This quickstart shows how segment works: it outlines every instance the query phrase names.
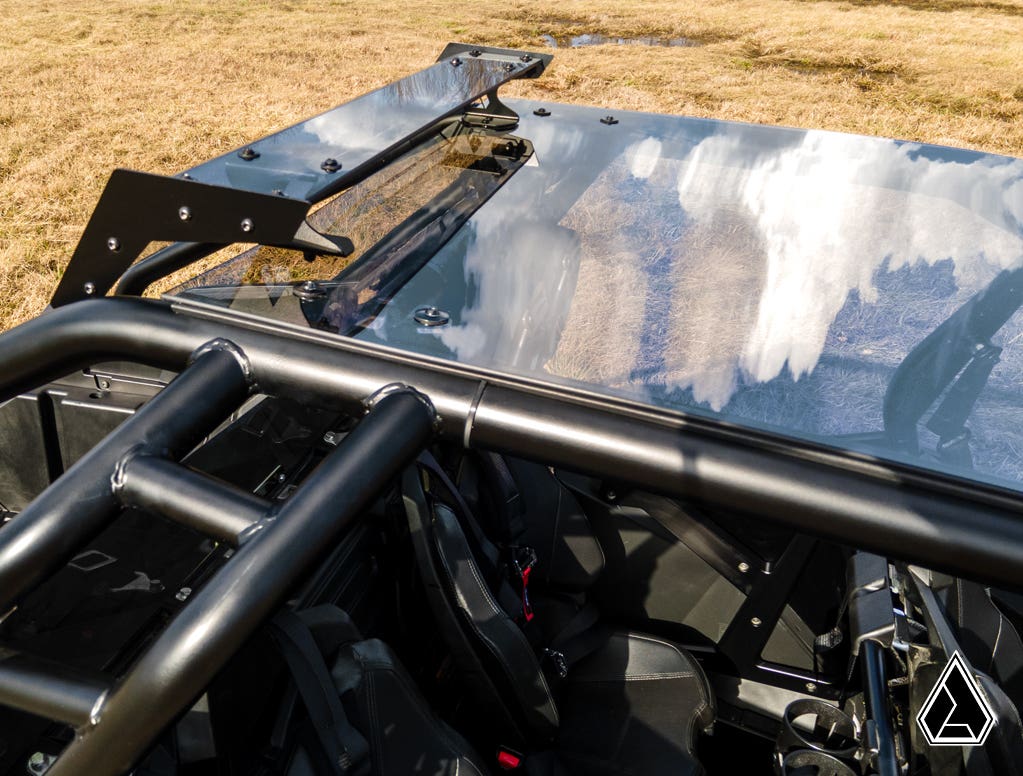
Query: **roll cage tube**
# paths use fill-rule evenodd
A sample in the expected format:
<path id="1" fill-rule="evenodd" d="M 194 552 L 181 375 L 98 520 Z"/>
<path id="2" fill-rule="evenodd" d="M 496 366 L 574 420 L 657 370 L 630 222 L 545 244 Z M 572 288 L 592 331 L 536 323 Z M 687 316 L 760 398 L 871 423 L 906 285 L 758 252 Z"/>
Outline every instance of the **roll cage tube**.
<path id="1" fill-rule="evenodd" d="M 1023 589 L 1023 524 L 1018 497 L 1003 491 L 778 438 L 750 430 L 735 431 L 709 420 L 691 418 L 566 386 L 555 390 L 537 381 L 397 351 L 309 329 L 290 327 L 192 302 L 109 299 L 75 304 L 31 321 L 0 336 L 0 399 L 10 398 L 52 378 L 103 359 L 127 360 L 181 370 L 194 350 L 213 338 L 227 338 L 243 352 L 261 392 L 359 413 L 362 399 L 390 382 L 412 385 L 430 397 L 440 416 L 439 432 L 450 440 L 621 481 L 656 492 L 756 515 L 811 535 L 1008 588 Z M 5 551 L 7 527 L 0 534 L 0 558 Z"/>
<path id="2" fill-rule="evenodd" d="M 67 667 L 9 652 L 0 659 L 0 703 L 74 726 L 76 735 L 47 772 L 53 776 L 88 773 L 94 776 L 112 776 L 130 770 L 164 728 L 189 706 L 258 626 L 280 606 L 303 572 L 327 556 L 344 530 L 393 477 L 422 451 L 434 432 L 437 416 L 429 400 L 415 390 L 396 384 L 363 399 L 366 415 L 285 502 L 271 503 L 176 463 L 200 438 L 237 408 L 257 385 L 245 351 L 224 340 L 216 338 L 200 346 L 178 377 L 52 484 L 0 532 L 0 587 L 5 611 L 50 574 L 115 518 L 122 506 L 138 506 L 224 541 L 238 550 L 185 605 L 135 664 L 116 681 L 72 672 Z M 92 305 L 65 308 L 69 313 Z"/>

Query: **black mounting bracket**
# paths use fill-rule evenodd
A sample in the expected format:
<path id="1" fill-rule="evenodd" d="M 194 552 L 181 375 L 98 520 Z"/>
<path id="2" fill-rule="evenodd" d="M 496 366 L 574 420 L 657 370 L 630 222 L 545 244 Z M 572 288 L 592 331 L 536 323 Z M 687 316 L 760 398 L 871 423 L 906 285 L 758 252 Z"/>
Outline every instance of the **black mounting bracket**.
<path id="1" fill-rule="evenodd" d="M 322 234 L 311 227 L 306 219 L 311 203 L 302 200 L 198 182 L 184 177 L 170 177 L 119 169 L 113 172 L 52 299 L 54 307 L 105 294 L 152 241 L 182 241 L 223 244 L 250 242 L 320 254 L 347 256 L 355 249 L 349 238 Z"/>
<path id="2" fill-rule="evenodd" d="M 553 55 L 451 42 L 434 65 L 331 110 L 194 167 L 176 179 L 121 170 L 113 173 L 51 302 L 54 307 L 106 293 L 152 240 L 173 242 L 125 282 L 124 292 L 138 292 L 155 279 L 231 243 L 249 242 L 325 254 L 346 255 L 354 250 L 349 240 L 317 233 L 305 220 L 310 205 L 338 193 L 371 175 L 449 120 L 455 121 L 484 97 L 497 114 L 486 121 L 508 123 L 514 114 L 496 99 L 497 88 L 513 79 L 539 77 Z"/>

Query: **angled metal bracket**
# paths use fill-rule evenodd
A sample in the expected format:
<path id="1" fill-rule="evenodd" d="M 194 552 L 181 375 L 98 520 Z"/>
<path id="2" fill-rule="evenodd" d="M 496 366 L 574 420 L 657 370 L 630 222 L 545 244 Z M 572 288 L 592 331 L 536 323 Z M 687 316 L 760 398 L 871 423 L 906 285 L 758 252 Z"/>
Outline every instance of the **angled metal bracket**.
<path id="1" fill-rule="evenodd" d="M 348 240 L 316 233 L 304 220 L 310 206 L 355 184 L 390 162 L 449 120 L 454 121 L 485 95 L 507 123 L 510 112 L 496 100 L 497 88 L 513 79 L 539 77 L 552 55 L 455 43 L 447 45 L 438 63 L 319 115 L 199 165 L 174 178 L 117 170 L 111 178 L 51 302 L 54 307 L 106 293 L 151 240 L 172 241 L 159 259 L 133 271 L 122 290 L 136 293 L 152 280 L 231 243 L 248 242 L 344 256 L 354 250 Z"/>
<path id="2" fill-rule="evenodd" d="M 51 301 L 54 307 L 106 293 L 151 241 L 181 241 L 223 244 L 250 242 L 329 255 L 348 255 L 355 249 L 348 238 L 322 234 L 313 229 L 306 220 L 311 203 L 278 195 L 258 193 L 190 180 L 119 169 L 113 172 Z"/>

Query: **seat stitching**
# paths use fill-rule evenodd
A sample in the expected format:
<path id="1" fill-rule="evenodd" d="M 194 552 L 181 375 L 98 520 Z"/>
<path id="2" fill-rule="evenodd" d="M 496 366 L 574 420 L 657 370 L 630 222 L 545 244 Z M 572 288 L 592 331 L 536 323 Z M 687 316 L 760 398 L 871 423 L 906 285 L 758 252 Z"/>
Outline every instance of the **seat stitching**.
<path id="1" fill-rule="evenodd" d="M 1002 635 L 1003 625 L 1005 618 L 999 611 L 998 614 L 998 629 L 992 651 L 991 657 L 988 668 L 989 672 L 994 673 L 996 659 L 1001 635 Z M 994 606 L 993 601 L 992 604 Z"/>
<path id="2" fill-rule="evenodd" d="M 675 680 L 691 678 L 695 678 L 696 674 L 692 672 L 672 672 L 670 673 L 654 673 L 630 675 L 610 678 L 600 677 L 595 677 L 589 678 L 585 677 L 577 678 L 572 678 L 572 683 L 600 683 L 615 684 L 625 681 L 645 681 L 668 680 Z"/>
<path id="3" fill-rule="evenodd" d="M 681 652 L 674 644 L 651 636 L 639 633 L 630 632 L 625 635 L 626 639 L 633 638 L 661 645 L 667 647 L 672 650 L 686 662 L 688 662 L 688 657 Z"/>

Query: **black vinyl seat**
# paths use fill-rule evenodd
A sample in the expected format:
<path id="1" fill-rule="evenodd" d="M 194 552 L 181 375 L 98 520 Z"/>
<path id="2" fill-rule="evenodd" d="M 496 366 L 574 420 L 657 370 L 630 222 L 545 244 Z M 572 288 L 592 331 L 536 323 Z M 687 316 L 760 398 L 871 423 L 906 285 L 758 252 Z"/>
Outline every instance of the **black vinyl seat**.
<path id="1" fill-rule="evenodd" d="M 469 744 L 434 712 L 390 647 L 378 639 L 364 639 L 345 612 L 331 605 L 323 605 L 289 618 L 293 634 L 311 636 L 310 647 L 297 658 L 300 670 L 317 664 L 320 674 L 315 687 L 299 682 L 299 694 L 307 705 L 308 716 L 321 726 L 330 714 L 305 696 L 333 693 L 342 704 L 327 732 L 331 732 L 343 718 L 341 740 L 347 753 L 359 752 L 343 767 L 324 761 L 322 747 L 317 746 L 317 736 L 301 734 L 284 772 L 288 776 L 315 776 L 344 773 L 350 776 L 488 776 L 491 772 Z"/>
<path id="2" fill-rule="evenodd" d="M 678 646 L 652 636 L 609 628 L 586 600 L 585 589 L 597 580 L 603 559 L 595 539 L 586 532 L 585 517 L 569 492 L 557 493 L 559 486 L 547 470 L 536 466 L 534 489 L 542 489 L 558 503 L 551 513 L 526 515 L 520 522 L 489 514 L 490 533 L 505 534 L 503 548 L 490 541 L 463 495 L 430 456 L 403 475 L 402 490 L 416 561 L 432 611 L 458 668 L 465 673 L 481 707 L 494 712 L 498 741 L 526 753 L 527 774 L 634 774 L 684 776 L 703 772 L 694 752 L 699 734 L 710 729 L 714 720 L 713 695 L 697 662 Z M 518 510 L 530 499 L 491 492 L 491 497 Z M 538 536 L 544 545 L 539 550 L 517 543 L 514 534 Z M 533 597 L 527 586 L 533 569 L 542 583 Z M 560 554 L 565 563 L 559 571 L 551 561 Z M 511 470 L 502 465 L 498 478 L 507 480 Z M 480 511 L 486 508 L 484 499 L 473 499 Z M 529 561 L 517 562 L 527 548 Z M 519 586 L 509 567 L 519 572 Z"/>

